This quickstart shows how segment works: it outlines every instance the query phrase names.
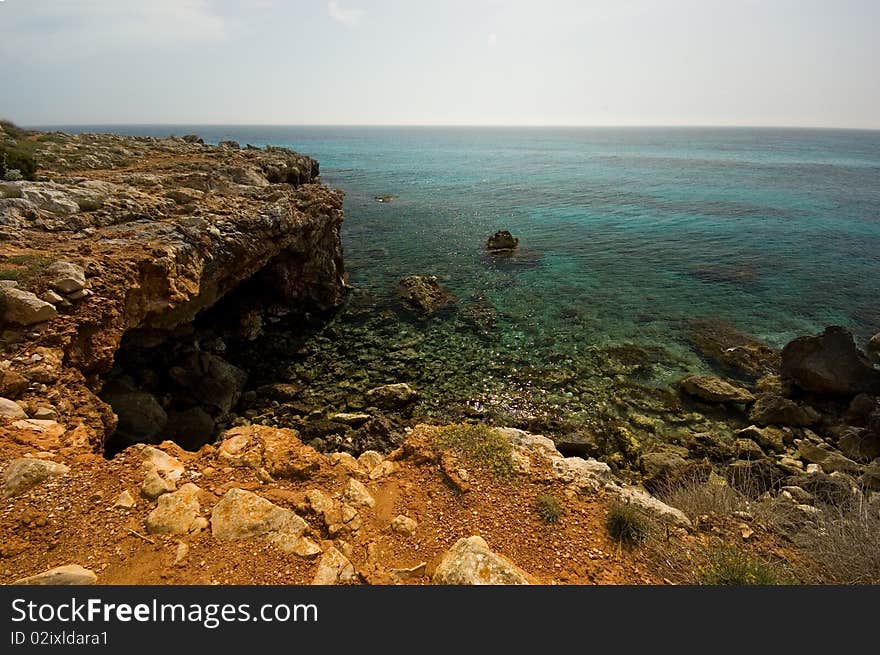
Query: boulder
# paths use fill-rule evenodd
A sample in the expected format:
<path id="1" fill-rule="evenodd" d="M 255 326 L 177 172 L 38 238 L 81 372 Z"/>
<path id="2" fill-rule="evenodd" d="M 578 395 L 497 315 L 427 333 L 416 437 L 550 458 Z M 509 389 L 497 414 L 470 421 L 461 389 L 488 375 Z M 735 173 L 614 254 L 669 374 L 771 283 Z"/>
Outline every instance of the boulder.
<path id="1" fill-rule="evenodd" d="M 785 449 L 784 437 L 785 433 L 781 428 L 771 426 L 762 428 L 752 425 L 737 432 L 736 435 L 739 439 L 749 439 L 753 441 L 763 448 L 772 450 L 778 453 L 783 453 Z"/>
<path id="2" fill-rule="evenodd" d="M 432 579 L 435 584 L 448 585 L 531 585 L 528 574 L 505 558 L 491 551 L 484 539 L 478 536 L 459 539 L 443 556 L 435 570 Z"/>
<path id="3" fill-rule="evenodd" d="M 9 399 L 0 397 L 0 417 L 6 417 L 16 419 L 26 419 L 27 415 L 20 405 Z"/>
<path id="4" fill-rule="evenodd" d="M 366 398 L 368 402 L 384 409 L 399 409 L 414 401 L 418 397 L 418 392 L 405 383 L 397 383 L 373 388 L 366 392 Z"/>
<path id="5" fill-rule="evenodd" d="M 337 548 L 331 547 L 325 552 L 320 561 L 314 578 L 311 585 L 332 585 L 357 581 L 357 576 L 353 565 Z"/>
<path id="6" fill-rule="evenodd" d="M 418 526 L 417 522 L 413 519 L 404 515 L 399 515 L 391 521 L 390 527 L 392 531 L 398 534 L 411 537 L 415 535 Z"/>
<path id="7" fill-rule="evenodd" d="M 346 502 L 355 507 L 367 507 L 371 508 L 375 506 L 376 501 L 363 484 L 354 478 L 350 478 L 343 496 Z"/>
<path id="8" fill-rule="evenodd" d="M 62 294 L 71 294 L 83 290 L 86 286 L 85 270 L 81 266 L 68 262 L 60 261 L 54 263 L 47 268 L 45 273 L 51 287 Z"/>
<path id="9" fill-rule="evenodd" d="M 294 552 L 298 549 L 302 550 L 301 540 L 308 529 L 308 524 L 293 511 L 276 505 L 252 492 L 237 488 L 229 490 L 213 508 L 210 521 L 213 536 L 220 540 L 237 540 L 264 537 L 285 552 Z"/>
<path id="10" fill-rule="evenodd" d="M 880 372 L 856 346 L 852 334 L 844 328 L 837 326 L 830 326 L 821 335 L 800 337 L 787 344 L 782 352 L 781 375 L 803 390 L 814 393 L 836 396 L 854 396 L 860 393 L 880 393 Z"/>
<path id="11" fill-rule="evenodd" d="M 19 373 L 10 369 L 0 369 L 0 397 L 11 399 L 13 400 L 17 398 L 28 388 L 29 384 L 28 379 Z"/>
<path id="12" fill-rule="evenodd" d="M 631 504 L 657 520 L 674 526 L 689 529 L 692 524 L 686 515 L 680 510 L 664 503 L 646 491 L 635 487 L 622 487 L 615 485 L 610 485 L 605 489 L 608 494 L 624 504 Z"/>
<path id="13" fill-rule="evenodd" d="M 103 395 L 102 399 L 111 406 L 118 418 L 116 433 L 121 436 L 135 443 L 157 443 L 161 441 L 167 425 L 168 418 L 165 411 L 153 395 L 142 391 L 130 391 Z"/>
<path id="14" fill-rule="evenodd" d="M 7 322 L 27 326 L 47 321 L 58 315 L 56 309 L 53 305 L 42 300 L 32 293 L 18 288 L 0 288 L 0 316 Z"/>
<path id="15" fill-rule="evenodd" d="M 197 401 L 204 406 L 216 408 L 220 415 L 226 415 L 239 400 L 247 379 L 247 374 L 241 369 L 210 353 L 193 353 L 177 366 L 168 371 L 170 376 Z"/>
<path id="16" fill-rule="evenodd" d="M 718 377 L 692 375 L 681 380 L 679 386 L 684 393 L 693 396 L 710 403 L 750 403 L 755 399 L 752 393 L 746 389 L 734 385 Z"/>
<path id="17" fill-rule="evenodd" d="M 319 470 L 324 460 L 322 455 L 309 446 L 303 444 L 298 437 L 298 432 L 291 429 L 283 429 L 255 425 L 234 428 L 224 433 L 217 457 L 227 462 L 257 469 L 264 468 L 267 473 L 273 477 L 303 480 L 308 478 Z"/>
<path id="18" fill-rule="evenodd" d="M 669 484 L 674 482 L 693 470 L 696 463 L 687 459 L 689 454 L 688 449 L 670 444 L 665 444 L 641 455 L 639 462 L 644 475 L 645 486 L 652 490 L 658 490 Z"/>
<path id="19" fill-rule="evenodd" d="M 152 469 L 147 472 L 144 480 L 141 486 L 141 495 L 147 499 L 154 500 L 164 494 L 175 491 L 177 485 L 174 481 L 164 477 L 156 470 Z"/>
<path id="20" fill-rule="evenodd" d="M 201 491 L 199 487 L 191 483 L 187 483 L 177 491 L 159 496 L 157 505 L 146 518 L 146 528 L 148 533 L 155 534 L 183 534 L 191 531 L 199 525 L 200 504 L 198 500 L 198 495 Z"/>
<path id="21" fill-rule="evenodd" d="M 488 238 L 486 245 L 487 250 L 494 252 L 510 251 L 516 249 L 519 243 L 519 239 L 515 237 L 507 230 L 501 230 L 503 231 L 498 231 Z"/>
<path id="22" fill-rule="evenodd" d="M 31 576 L 15 580 L 11 585 L 26 585 L 30 586 L 41 585 L 92 585 L 97 583 L 97 575 L 92 571 L 76 564 L 60 566 Z"/>
<path id="23" fill-rule="evenodd" d="M 68 473 L 70 469 L 65 465 L 47 460 L 32 458 L 21 458 L 10 461 L 4 473 L 2 486 L 3 498 L 9 498 L 19 495 L 53 477 L 64 475 Z"/>
<path id="24" fill-rule="evenodd" d="M 761 426 L 776 425 L 801 426 L 808 426 L 813 425 L 819 421 L 820 415 L 811 407 L 799 404 L 787 398 L 771 394 L 763 394 L 758 397 L 749 414 L 749 421 Z"/>
<path id="25" fill-rule="evenodd" d="M 821 468 L 823 472 L 829 474 L 837 471 L 845 473 L 858 473 L 862 470 L 858 464 L 840 453 L 818 446 L 805 439 L 796 441 L 797 448 L 802 459 L 808 462 L 818 464 Z"/>
<path id="26" fill-rule="evenodd" d="M 455 296 L 444 288 L 435 276 L 420 276 L 414 275 L 402 278 L 399 282 L 397 288 L 397 294 L 406 309 L 414 313 L 421 318 L 427 318 L 456 300 Z"/>

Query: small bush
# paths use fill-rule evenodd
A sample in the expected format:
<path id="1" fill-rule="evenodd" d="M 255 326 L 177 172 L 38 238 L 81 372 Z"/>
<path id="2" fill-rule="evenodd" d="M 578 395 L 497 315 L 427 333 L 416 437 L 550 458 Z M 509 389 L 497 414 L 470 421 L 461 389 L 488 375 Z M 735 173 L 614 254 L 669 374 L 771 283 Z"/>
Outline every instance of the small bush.
<path id="1" fill-rule="evenodd" d="M 0 260 L 0 279 L 11 280 L 16 280 L 21 282 L 25 282 L 38 276 L 44 269 L 50 265 L 52 260 L 40 255 L 28 254 L 19 254 L 5 257 Z"/>
<path id="2" fill-rule="evenodd" d="M 723 516 L 732 514 L 737 511 L 748 511 L 751 506 L 748 497 L 724 483 L 714 476 L 710 481 L 702 481 L 698 479 L 682 479 L 658 491 L 658 496 L 666 503 L 681 510 L 692 519 L 705 515 L 715 514 Z"/>
<path id="3" fill-rule="evenodd" d="M 564 509 L 556 497 L 550 494 L 541 494 L 536 499 L 535 507 L 536 511 L 542 520 L 547 523 L 554 523 L 558 522 L 564 513 Z"/>
<path id="4" fill-rule="evenodd" d="M 813 533 L 798 539 L 798 547 L 823 568 L 821 575 L 823 582 L 851 585 L 856 584 L 865 584 L 876 585 L 880 584 L 880 517 L 864 509 L 855 509 L 847 511 L 842 511 L 835 517 L 825 522 L 821 532 Z"/>
<path id="5" fill-rule="evenodd" d="M 17 146 L 8 146 L 0 145 L 0 179 L 8 179 L 8 175 L 10 171 L 17 170 L 22 179 L 33 180 L 36 172 L 36 163 L 31 152 L 25 148 Z"/>
<path id="6" fill-rule="evenodd" d="M 513 473 L 512 447 L 509 441 L 502 435 L 497 433 L 484 424 L 453 424 L 440 429 L 435 438 L 435 445 L 442 449 L 450 449 L 459 454 L 473 465 L 483 467 L 498 476 L 506 476 Z"/>
<path id="7" fill-rule="evenodd" d="M 700 581 L 704 584 L 713 585 L 775 585 L 790 584 L 792 580 L 789 574 L 776 565 L 757 558 L 735 548 L 729 547 L 723 547 L 710 551 L 706 565 L 698 569 Z"/>
<path id="8" fill-rule="evenodd" d="M 27 136 L 27 132 L 10 121 L 6 120 L 0 120 L 0 128 L 10 137 L 15 140 L 19 140 L 24 138 Z"/>
<path id="9" fill-rule="evenodd" d="M 630 545 L 634 545 L 643 542 L 648 536 L 650 532 L 650 523 L 646 516 L 639 510 L 631 505 L 625 504 L 615 504 L 609 510 L 606 521 L 606 527 L 610 536 L 616 541 Z"/>

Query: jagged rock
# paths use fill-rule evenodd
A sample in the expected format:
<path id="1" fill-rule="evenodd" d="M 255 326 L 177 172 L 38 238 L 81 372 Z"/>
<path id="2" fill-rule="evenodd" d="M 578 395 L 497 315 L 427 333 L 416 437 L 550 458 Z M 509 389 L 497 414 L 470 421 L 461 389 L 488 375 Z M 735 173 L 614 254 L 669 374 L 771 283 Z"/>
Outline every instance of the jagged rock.
<path id="1" fill-rule="evenodd" d="M 370 480 L 376 480 L 391 474 L 397 469 L 396 465 L 393 461 L 385 460 L 371 470 L 368 476 Z"/>
<path id="2" fill-rule="evenodd" d="M 369 390 L 366 394 L 367 401 L 380 407 L 388 409 L 398 409 L 405 406 L 416 399 L 419 394 L 411 387 L 405 383 L 398 383 L 377 387 Z"/>
<path id="3" fill-rule="evenodd" d="M 880 433 L 871 430 L 860 428 L 848 427 L 838 439 L 837 444 L 842 453 L 854 460 L 871 460 L 880 457 Z"/>
<path id="4" fill-rule="evenodd" d="M 562 458 L 557 452 L 557 456 L 551 459 L 552 468 L 556 478 L 565 483 L 574 486 L 577 491 L 594 492 L 600 489 L 611 477 L 610 467 L 606 464 L 592 459 L 585 460 L 577 457 Z"/>
<path id="5" fill-rule="evenodd" d="M 16 400 L 27 389 L 29 382 L 27 378 L 15 371 L 8 369 L 0 369 L 0 397 Z"/>
<path id="6" fill-rule="evenodd" d="M 265 426 L 243 426 L 226 431 L 219 449 L 218 456 L 223 460 L 257 469 L 264 468 L 269 475 L 277 478 L 306 479 L 319 470 L 323 461 L 322 455 L 299 440 L 297 431 L 290 429 L 282 429 Z"/>
<path id="7" fill-rule="evenodd" d="M 395 582 L 401 582 L 421 578 L 425 575 L 427 568 L 427 562 L 422 562 L 412 567 L 406 568 L 395 568 L 389 569 L 388 573 Z"/>
<path id="8" fill-rule="evenodd" d="M 79 565 L 75 564 L 60 566 L 31 576 L 15 580 L 11 585 L 92 585 L 97 583 L 97 577 L 94 572 Z"/>
<path id="9" fill-rule="evenodd" d="M 34 205 L 39 209 L 50 213 L 64 216 L 79 212 L 79 205 L 63 187 L 50 183 L 24 183 L 19 186 L 22 199 Z"/>
<path id="10" fill-rule="evenodd" d="M 371 508 L 375 506 L 376 502 L 365 486 L 360 482 L 354 478 L 350 478 L 348 484 L 344 493 L 344 497 L 347 502 L 356 507 L 367 507 Z"/>
<path id="11" fill-rule="evenodd" d="M 86 281 L 85 270 L 80 266 L 69 262 L 59 261 L 49 266 L 45 272 L 50 285 L 54 289 L 63 294 L 71 294 L 85 289 L 86 285 Z"/>
<path id="12" fill-rule="evenodd" d="M 456 300 L 455 296 L 444 288 L 435 276 L 408 276 L 401 279 L 397 287 L 397 294 L 403 302 L 403 306 L 422 318 L 427 318 Z"/>
<path id="13" fill-rule="evenodd" d="M 687 448 L 665 444 L 657 449 L 642 454 L 639 461 L 644 477 L 645 486 L 649 489 L 656 490 L 669 484 L 680 478 L 694 466 L 687 458 L 689 453 Z"/>
<path id="14" fill-rule="evenodd" d="M 801 405 L 787 398 L 770 394 L 763 394 L 758 397 L 749 414 L 749 421 L 762 426 L 774 425 L 805 426 L 813 425 L 819 421 L 820 416 L 813 408 L 806 405 Z"/>
<path id="15" fill-rule="evenodd" d="M 519 239 L 515 237 L 507 230 L 503 230 L 495 233 L 488 238 L 486 245 L 487 250 L 493 252 L 510 251 L 516 249 L 519 243 Z"/>
<path id="16" fill-rule="evenodd" d="M 164 494 L 175 491 L 176 487 L 175 482 L 160 475 L 158 471 L 152 469 L 147 472 L 141 487 L 141 495 L 147 499 L 154 500 Z"/>
<path id="17" fill-rule="evenodd" d="M 434 573 L 432 579 L 435 584 L 450 585 L 527 585 L 531 583 L 527 574 L 507 559 L 491 551 L 484 539 L 478 536 L 459 539 L 443 556 Z"/>
<path id="18" fill-rule="evenodd" d="M 363 453 L 358 457 L 358 461 L 362 468 L 368 473 L 380 464 L 381 464 L 384 459 L 383 455 L 377 451 L 369 450 Z"/>
<path id="19" fill-rule="evenodd" d="M 32 458 L 20 458 L 12 461 L 8 464 L 4 473 L 2 486 L 3 498 L 10 498 L 21 494 L 53 477 L 64 475 L 68 473 L 70 469 L 65 465 L 47 460 Z"/>
<path id="20" fill-rule="evenodd" d="M 860 472 L 861 468 L 857 463 L 837 452 L 825 449 L 815 445 L 805 439 L 796 441 L 797 449 L 803 460 L 819 465 L 825 473 L 832 473 L 838 471 L 845 473 L 856 473 Z"/>
<path id="21" fill-rule="evenodd" d="M 53 421 L 59 417 L 56 410 L 50 407 L 41 406 L 36 408 L 33 413 L 32 417 L 36 420 L 40 420 Z"/>
<path id="22" fill-rule="evenodd" d="M 579 457 L 586 458 L 599 456 L 601 450 L 595 436 L 591 434 L 582 432 L 577 432 L 564 435 L 560 437 L 554 437 L 554 443 L 557 450 L 565 457 Z"/>
<path id="23" fill-rule="evenodd" d="M 692 375 L 681 380 L 679 384 L 683 392 L 710 403 L 749 403 L 754 401 L 754 395 L 746 389 L 734 385 L 720 378 L 705 376 Z"/>
<path id="24" fill-rule="evenodd" d="M 785 434 L 782 429 L 770 426 L 762 428 L 752 425 L 737 432 L 736 436 L 741 439 L 749 439 L 753 441 L 763 448 L 769 449 L 782 454 L 785 450 L 784 436 Z"/>
<path id="25" fill-rule="evenodd" d="M 168 413 L 166 435 L 171 439 L 187 450 L 197 450 L 200 446 L 213 440 L 215 421 L 202 407 L 193 407 L 183 411 L 172 411 Z"/>
<path id="26" fill-rule="evenodd" d="M 264 536 L 277 547 L 285 552 L 307 551 L 306 545 L 300 543 L 303 536 L 308 530 L 308 524 L 293 511 L 276 505 L 254 493 L 237 488 L 229 490 L 213 508 L 210 521 L 214 538 L 222 540 L 232 540 L 247 539 Z"/>
<path id="27" fill-rule="evenodd" d="M 269 181 L 262 173 L 251 167 L 243 167 L 235 167 L 229 170 L 230 178 L 237 184 L 248 186 L 254 186 L 261 187 L 269 185 Z"/>
<path id="28" fill-rule="evenodd" d="M 187 143 L 204 145 L 204 140 L 196 134 L 189 134 L 181 136 L 182 140 Z"/>
<path id="29" fill-rule="evenodd" d="M 27 326 L 44 322 L 54 318 L 57 314 L 56 307 L 40 299 L 34 293 L 15 288 L 0 288 L 0 316 L 7 322 Z"/>
<path id="30" fill-rule="evenodd" d="M 6 417 L 16 419 L 27 419 L 27 414 L 18 403 L 6 398 L 0 398 L 0 417 Z"/>
<path id="31" fill-rule="evenodd" d="M 804 503 L 809 504 L 815 502 L 815 497 L 803 488 L 796 486 L 783 486 L 780 490 L 780 492 L 787 492 L 792 498 L 792 499 L 798 503 Z"/>
<path id="32" fill-rule="evenodd" d="M 761 459 L 765 458 L 765 454 L 759 445 L 749 438 L 737 438 L 734 443 L 734 450 L 737 457 L 747 460 Z"/>
<path id="33" fill-rule="evenodd" d="M 357 580 L 357 576 L 353 565 L 338 549 L 331 547 L 325 552 L 320 561 L 314 578 L 311 585 L 332 585 L 353 582 Z"/>
<path id="34" fill-rule="evenodd" d="M 135 507 L 137 503 L 135 499 L 132 495 L 128 490 L 123 490 L 118 496 L 113 506 L 125 509 L 129 509 Z"/>
<path id="35" fill-rule="evenodd" d="M 152 446 L 142 446 L 141 455 L 143 459 L 143 467 L 145 471 L 156 471 L 163 477 L 175 482 L 178 481 L 183 474 L 185 469 L 183 465 L 179 460 L 160 449 Z"/>
<path id="36" fill-rule="evenodd" d="M 621 487 L 617 485 L 609 485 L 605 488 L 608 494 L 624 504 L 631 504 L 658 520 L 679 527 L 689 529 L 692 523 L 685 514 L 680 510 L 664 503 L 644 490 L 634 487 Z"/>
<path id="37" fill-rule="evenodd" d="M 226 415 L 239 400 L 247 379 L 247 374 L 241 369 L 210 353 L 194 353 L 169 371 L 169 375 L 184 389 L 203 405 L 216 408 L 221 415 Z"/>
<path id="38" fill-rule="evenodd" d="M 157 443 L 162 439 L 168 420 L 166 412 L 152 394 L 140 391 L 130 391 L 104 395 L 103 399 L 110 404 L 118 418 L 117 434 L 133 443 Z"/>
<path id="39" fill-rule="evenodd" d="M 224 148 L 228 148 L 237 150 L 240 149 L 240 145 L 237 141 L 231 140 L 221 140 L 218 144 L 219 147 Z"/>
<path id="40" fill-rule="evenodd" d="M 880 393 L 880 370 L 873 367 L 868 359 L 856 346 L 851 333 L 843 327 L 833 326 L 827 328 L 821 335 L 800 337 L 787 344 L 782 352 L 781 374 L 803 390 L 815 393 L 844 396 L 853 396 L 860 393 Z"/>
<path id="41" fill-rule="evenodd" d="M 157 505 L 146 518 L 146 528 L 148 533 L 155 534 L 181 534 L 189 532 L 194 529 L 201 510 L 198 495 L 201 491 L 199 487 L 191 483 L 187 483 L 177 491 L 159 496 Z"/>
<path id="42" fill-rule="evenodd" d="M 399 515 L 391 521 L 391 528 L 393 532 L 410 537 L 415 535 L 418 525 L 415 520 L 404 515 Z"/>

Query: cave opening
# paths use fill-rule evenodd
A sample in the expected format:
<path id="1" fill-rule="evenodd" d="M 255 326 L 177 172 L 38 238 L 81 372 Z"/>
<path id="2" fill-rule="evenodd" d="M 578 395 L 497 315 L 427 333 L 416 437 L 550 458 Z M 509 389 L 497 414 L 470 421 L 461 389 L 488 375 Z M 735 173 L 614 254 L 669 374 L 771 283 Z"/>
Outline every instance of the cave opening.
<path id="1" fill-rule="evenodd" d="M 228 428 L 245 423 L 236 413 L 248 388 L 266 383 L 267 368 L 259 352 L 254 352 L 267 324 L 281 322 L 295 333 L 289 337 L 303 342 L 325 325 L 334 313 L 320 310 L 311 302 L 279 302 L 272 294 L 272 282 L 262 275 L 256 275 L 223 297 L 212 306 L 199 312 L 193 320 L 173 327 L 137 327 L 125 333 L 115 354 L 112 369 L 105 375 L 99 397 L 112 408 L 118 419 L 117 428 L 105 440 L 104 457 L 111 458 L 129 446 L 140 443 L 156 444 L 169 439 L 190 452 L 212 442 Z"/>

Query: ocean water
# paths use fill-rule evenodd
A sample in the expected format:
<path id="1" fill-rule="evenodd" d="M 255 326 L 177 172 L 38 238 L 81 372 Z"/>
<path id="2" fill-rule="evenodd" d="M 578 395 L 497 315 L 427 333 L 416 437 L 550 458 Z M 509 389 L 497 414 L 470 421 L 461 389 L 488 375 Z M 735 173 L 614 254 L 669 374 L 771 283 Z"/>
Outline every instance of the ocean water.
<path id="1" fill-rule="evenodd" d="M 350 305 L 335 318 L 329 334 L 308 336 L 312 356 L 285 369 L 312 379 L 314 392 L 340 408 L 359 406 L 356 394 L 366 386 L 407 381 L 422 390 L 420 412 L 441 414 L 466 406 L 520 422 L 537 413 L 586 417 L 608 411 L 650 411 L 644 400 L 627 404 L 625 386 L 667 387 L 684 373 L 712 371 L 686 338 L 692 319 L 720 319 L 774 346 L 834 324 L 847 326 L 861 343 L 880 329 L 880 131 L 711 128 L 457 128 L 114 126 L 87 129 L 159 136 L 196 132 L 209 142 L 230 138 L 245 144 L 286 146 L 319 159 L 323 182 L 345 190 L 344 253 L 353 291 Z M 418 324 L 397 313 L 393 286 L 408 274 L 436 275 L 459 299 L 458 312 Z M 484 240 L 497 229 L 508 229 L 520 238 L 520 254 L 509 260 L 486 257 Z M 619 348 L 644 348 L 647 365 L 634 364 Z M 377 203 L 374 195 L 394 194 L 392 203 Z"/>

